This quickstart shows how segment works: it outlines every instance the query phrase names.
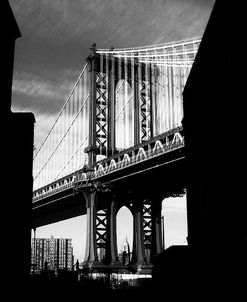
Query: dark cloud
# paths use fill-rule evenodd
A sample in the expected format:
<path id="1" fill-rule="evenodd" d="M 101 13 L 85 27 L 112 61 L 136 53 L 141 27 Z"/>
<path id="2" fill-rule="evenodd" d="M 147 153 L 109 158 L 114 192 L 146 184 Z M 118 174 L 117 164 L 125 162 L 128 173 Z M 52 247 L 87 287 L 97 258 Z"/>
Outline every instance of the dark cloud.
<path id="1" fill-rule="evenodd" d="M 145 0 L 75 0 L 71 1 L 63 0 L 10 0 L 14 12 L 23 37 L 17 43 L 17 62 L 27 62 L 43 64 L 49 67 L 69 64 L 73 66 L 87 55 L 90 44 L 94 41 L 100 48 L 107 48 L 113 45 L 117 47 L 128 47 L 165 42 L 201 35 L 204 29 L 213 5 L 213 0 Z"/>
<path id="2" fill-rule="evenodd" d="M 214 2 L 213 0 L 120 0 L 74 0 L 70 1 L 64 0 L 9 0 L 14 12 L 21 31 L 22 36 L 16 43 L 16 61 L 15 67 L 18 71 L 22 70 L 33 73 L 45 68 L 51 70 L 62 69 L 74 69 L 82 66 L 85 58 L 88 54 L 91 43 L 96 42 L 99 48 L 108 48 L 112 45 L 116 47 L 129 47 L 166 42 L 202 35 Z"/>
<path id="3" fill-rule="evenodd" d="M 55 72 L 51 72 L 43 70 L 40 70 L 40 74 L 33 74 L 25 72 L 15 72 L 13 80 L 12 91 L 13 99 L 12 106 L 15 110 L 19 110 L 23 111 L 27 109 L 27 108 L 35 114 L 52 113 L 52 114 L 58 112 L 62 107 L 80 73 L 80 70 L 60 70 Z"/>
<path id="4" fill-rule="evenodd" d="M 66 52 L 68 57 L 79 48 L 82 55 L 87 51 L 92 41 L 95 41 L 99 46 L 108 48 L 113 44 L 117 47 L 141 46 L 147 44 L 154 44 L 158 42 L 166 42 L 175 39 L 188 38 L 202 34 L 209 16 L 214 1 L 192 0 L 183 1 L 179 0 L 110 0 L 106 1 L 102 0 L 82 0 L 78 1 L 52 0 L 42 0 L 38 1 L 34 0 L 10 0 L 12 6 L 25 41 L 26 47 L 33 48 L 33 55 L 39 60 L 38 50 L 42 51 L 45 57 L 49 60 L 49 50 L 58 56 Z"/>

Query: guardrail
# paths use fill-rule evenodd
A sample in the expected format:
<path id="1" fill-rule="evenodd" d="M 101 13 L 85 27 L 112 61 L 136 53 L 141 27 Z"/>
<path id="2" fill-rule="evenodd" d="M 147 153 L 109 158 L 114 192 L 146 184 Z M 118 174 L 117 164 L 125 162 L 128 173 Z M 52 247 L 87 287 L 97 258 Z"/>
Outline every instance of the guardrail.
<path id="1" fill-rule="evenodd" d="M 33 203 L 37 202 L 37 201 L 52 195 L 74 187 L 80 184 L 85 184 L 90 181 L 95 180 L 100 177 L 139 163 L 183 147 L 184 147 L 184 138 L 182 134 L 182 127 L 178 127 L 170 131 L 164 133 L 138 145 L 137 146 L 126 149 L 96 163 L 93 171 L 84 172 L 86 170 L 81 169 L 75 172 L 33 192 Z"/>

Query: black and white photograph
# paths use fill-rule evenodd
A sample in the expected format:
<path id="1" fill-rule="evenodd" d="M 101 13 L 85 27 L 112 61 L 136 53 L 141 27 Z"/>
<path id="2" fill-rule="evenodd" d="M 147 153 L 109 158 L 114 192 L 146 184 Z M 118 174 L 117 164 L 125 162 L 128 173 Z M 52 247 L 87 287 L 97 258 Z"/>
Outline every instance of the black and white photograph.
<path id="1" fill-rule="evenodd" d="M 246 289 L 247 255 L 247 203 L 244 191 L 246 156 L 245 150 L 246 102 L 243 47 L 244 33 L 244 5 L 236 1 L 210 0 L 1 0 L 2 26 L 2 63 L 3 145 L 4 149 L 2 207 L 3 258 L 2 275 L 5 301 L 98 301 L 175 301 L 191 299 L 198 301 L 218 299 L 240 301 Z"/>

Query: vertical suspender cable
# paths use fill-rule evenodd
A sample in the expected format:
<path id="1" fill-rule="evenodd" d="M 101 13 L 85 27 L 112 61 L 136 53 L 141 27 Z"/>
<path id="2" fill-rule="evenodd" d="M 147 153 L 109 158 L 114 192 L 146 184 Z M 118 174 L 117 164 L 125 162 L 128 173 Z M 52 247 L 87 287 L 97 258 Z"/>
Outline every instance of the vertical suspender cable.
<path id="1" fill-rule="evenodd" d="M 119 113 L 121 111 L 122 103 L 121 88 L 121 82 L 120 84 L 121 78 L 121 58 L 118 58 L 118 82 L 119 88 L 118 86 L 117 101 L 117 107 Z M 119 147 L 122 148 L 123 146 L 123 135 L 122 131 L 123 125 L 122 127 L 123 122 L 120 114 L 119 119 L 117 122 L 118 126 L 117 127 L 119 130 L 117 134 L 117 136 L 119 143 Z"/>
<path id="2" fill-rule="evenodd" d="M 171 120 L 170 129 L 173 129 L 174 127 L 174 69 L 173 65 L 174 55 L 174 46 L 172 46 L 172 50 L 171 63 L 170 72 L 171 70 L 171 76 L 170 81 L 171 79 L 170 101 L 170 114 Z"/>
<path id="3" fill-rule="evenodd" d="M 182 97 L 182 69 L 183 63 L 182 63 L 181 67 L 178 68 L 178 88 L 179 100 L 178 117 L 178 125 L 181 126 L 182 116 L 182 108 L 183 104 Z M 183 56 L 181 54 L 179 57 L 182 62 L 183 62 Z"/>
<path id="4" fill-rule="evenodd" d="M 59 160 L 58 162 L 58 160 L 60 156 L 60 148 L 58 148 L 55 155 L 54 161 L 54 165 L 53 178 L 51 179 L 54 179 L 57 173 L 58 165 Z M 59 141 L 60 129 L 61 115 L 58 121 L 57 120 L 56 129 L 56 141 L 55 145 L 57 146 Z"/>
<path id="5" fill-rule="evenodd" d="M 64 133 L 65 133 L 65 109 L 64 107 L 61 115 L 61 133 L 59 141 L 61 141 L 62 138 Z M 59 172 L 61 168 L 64 161 L 65 156 L 64 147 L 64 140 L 61 144 L 60 153 L 61 151 L 61 158 L 59 162 Z"/>
<path id="6" fill-rule="evenodd" d="M 137 87 L 138 91 L 138 95 L 139 99 L 138 98 L 137 103 L 139 115 L 138 119 L 139 121 L 138 128 L 139 126 L 139 132 L 138 143 L 141 142 L 142 131 L 141 126 L 141 118 L 140 114 L 141 110 L 140 106 L 141 102 L 141 93 L 143 86 L 143 79 L 142 64 L 144 63 L 141 63 L 139 57 L 138 59 L 138 77 L 137 75 L 138 80 Z M 138 55 L 140 55 L 139 52 Z"/>
<path id="7" fill-rule="evenodd" d="M 79 146 L 79 141 L 80 123 L 80 111 L 79 113 L 80 107 L 79 91 L 80 89 L 80 80 L 82 79 L 79 79 L 76 89 L 76 113 L 77 117 L 76 124 L 76 130 L 74 135 L 74 139 L 75 141 L 74 143 L 76 152 L 74 159 L 73 168 L 74 172 L 77 168 L 78 166 L 78 155 L 79 157 L 77 150 Z"/>
<path id="8" fill-rule="evenodd" d="M 50 135 L 47 141 L 46 159 L 46 163 L 50 155 L 51 151 L 51 142 L 50 137 L 51 137 Z M 46 178 L 45 176 L 45 183 L 48 183 L 50 175 L 49 163 L 46 165 L 47 173 L 45 173 L 44 172 L 44 169 L 43 172 L 41 172 L 45 174 Z"/>
<path id="9" fill-rule="evenodd" d="M 131 108 L 132 124 L 131 135 L 131 145 L 134 145 L 134 124 L 135 126 L 134 117 L 134 109 L 135 99 L 134 101 L 135 96 L 134 92 L 135 86 L 135 58 L 133 56 L 133 51 L 131 54 L 131 95 L 132 99 Z"/>
<path id="10" fill-rule="evenodd" d="M 156 110 L 157 114 L 157 123 L 156 121 L 157 130 L 156 134 L 160 134 L 161 132 L 162 127 L 161 127 L 166 120 L 166 112 L 164 109 L 162 117 L 162 107 L 164 106 L 165 102 L 165 96 L 166 98 L 165 91 L 164 73 L 164 69 L 165 67 L 161 64 L 159 65 L 158 66 L 159 70 L 158 79 L 158 95 L 157 102 L 156 106 L 157 106 Z M 160 58 L 161 57 L 157 57 L 158 62 Z M 164 52 L 164 49 L 162 49 L 162 52 Z"/>
<path id="11" fill-rule="evenodd" d="M 69 161 L 68 168 L 68 173 L 71 173 L 71 162 L 69 162 L 70 159 L 72 155 L 73 151 L 72 146 L 73 148 L 73 127 L 72 123 L 73 117 L 73 109 L 74 105 L 73 107 L 74 101 L 73 103 L 74 93 L 72 93 L 70 100 L 70 126 L 69 135 L 70 139 L 69 148 L 68 160 L 67 164 Z"/>
<path id="12" fill-rule="evenodd" d="M 164 120 L 162 123 L 162 127 L 160 129 L 160 133 L 167 131 L 169 127 L 169 68 L 167 63 L 165 62 L 164 62 L 162 70 L 162 80 L 161 82 L 163 94 L 162 92 L 162 98 L 163 107 L 160 112 L 160 120 L 162 120 L 163 119 L 162 112 L 163 110 L 164 114 Z M 167 54 L 168 53 L 167 48 L 163 48 L 163 54 Z M 169 56 L 166 56 L 166 60 L 168 57 Z"/>
<path id="13" fill-rule="evenodd" d="M 178 125 L 178 108 L 179 104 L 178 85 L 178 69 L 177 64 L 179 63 L 175 63 L 178 61 L 178 55 L 176 53 L 178 52 L 176 47 L 174 54 L 174 59 L 173 59 L 175 62 L 173 68 L 174 89 L 173 101 L 174 105 L 174 127 L 177 127 Z"/>
<path id="14" fill-rule="evenodd" d="M 77 123 L 78 119 L 76 119 L 76 120 L 73 124 L 71 128 L 72 133 L 72 151 L 70 156 L 71 168 L 71 172 L 74 172 L 74 165 L 75 159 L 76 153 L 75 155 L 76 147 L 76 142 L 75 138 L 76 138 L 77 127 Z M 77 84 L 74 90 L 73 95 L 73 107 L 72 120 L 73 120 L 77 113 L 77 90 L 78 84 Z"/>
<path id="15" fill-rule="evenodd" d="M 62 169 L 62 167 L 63 167 L 66 160 L 66 137 L 64 137 L 62 143 L 61 142 L 62 146 L 62 151 L 63 155 L 62 160 L 60 165 L 60 169 Z M 66 133 L 67 125 L 67 118 L 66 114 L 67 110 L 67 106 L 65 106 L 63 110 L 63 134 Z"/>
<path id="16" fill-rule="evenodd" d="M 71 117 L 71 97 L 70 95 L 69 101 L 67 105 L 67 129 L 68 131 L 66 135 L 67 140 L 66 141 L 67 148 L 66 155 L 66 162 L 63 164 L 65 164 L 65 166 L 68 161 L 69 156 L 70 152 L 70 130 L 68 130 L 70 125 Z M 69 174 L 69 169 L 67 165 L 66 168 L 65 173 Z"/>
<path id="17" fill-rule="evenodd" d="M 75 150 L 74 147 L 74 135 L 76 122 L 75 121 L 72 125 L 72 122 L 75 116 L 75 109 L 76 99 L 75 101 L 76 93 L 76 86 L 72 94 L 71 101 L 72 101 L 71 106 L 71 126 L 70 130 L 71 140 L 71 148 L 70 155 L 68 161 L 69 159 L 69 169 L 70 173 L 73 172 L 73 154 Z"/>
<path id="18" fill-rule="evenodd" d="M 172 128 L 173 117 L 172 116 L 172 66 L 171 68 L 172 60 L 172 54 L 169 55 L 168 66 L 168 112 L 167 112 L 169 117 L 169 121 L 168 128 L 167 130 L 171 130 Z M 170 47 L 168 51 L 171 53 L 172 53 L 172 47 Z"/>
<path id="19" fill-rule="evenodd" d="M 158 76 L 159 70 L 160 68 L 154 62 L 152 65 L 152 83 L 153 87 L 152 92 L 153 93 L 152 98 L 152 112 L 153 130 L 153 134 L 155 137 L 158 133 L 157 132 L 157 124 L 158 120 L 157 115 L 158 94 Z M 155 48 L 154 52 L 154 56 L 153 59 L 156 60 L 157 56 L 157 51 Z"/>
<path id="20" fill-rule="evenodd" d="M 82 117 L 83 107 L 82 110 L 79 115 L 78 118 L 78 134 L 77 139 L 78 145 L 80 145 L 82 141 Z M 83 76 L 82 74 L 78 84 L 78 102 L 79 108 L 80 108 L 83 102 L 82 99 L 82 82 Z M 76 166 L 76 170 L 77 168 L 78 170 L 81 163 L 82 159 L 81 152 L 82 154 L 82 150 L 79 150 L 77 158 Z"/>
<path id="21" fill-rule="evenodd" d="M 56 145 L 55 146 L 56 140 L 56 130 L 57 122 L 53 129 L 51 137 L 52 142 L 52 146 L 51 153 L 52 153 L 50 161 L 50 177 L 49 181 L 50 183 L 53 179 L 53 177 L 55 166 L 55 157 L 53 152 L 54 152 Z"/>
<path id="22" fill-rule="evenodd" d="M 70 120 L 70 105 L 69 107 L 70 103 L 70 99 L 68 103 L 67 102 L 66 111 L 66 131 L 68 131 L 69 126 Z M 64 164 L 65 165 L 68 160 L 69 150 L 69 132 L 67 132 L 67 133 L 65 137 L 66 148 L 65 155 L 66 153 L 66 158 Z M 63 172 L 68 173 L 67 169 Z"/>
<path id="23" fill-rule="evenodd" d="M 128 101 L 129 103 L 128 90 L 128 65 L 127 67 L 128 62 L 127 60 L 126 53 L 124 53 L 124 103 L 125 107 L 124 111 L 125 123 L 124 130 L 125 128 L 125 135 L 124 139 L 125 139 L 124 147 L 127 148 L 129 147 L 129 131 L 130 125 L 129 110 L 129 106 Z"/>
<path id="24" fill-rule="evenodd" d="M 51 160 L 52 164 L 51 171 L 51 177 L 50 182 L 53 181 L 55 173 L 56 165 L 56 160 L 57 152 L 54 151 L 56 147 L 57 141 L 57 134 L 58 126 L 57 128 L 58 124 L 59 120 L 58 120 L 53 130 L 53 145 L 52 152 L 53 154 Z"/>
<path id="25" fill-rule="evenodd" d="M 86 103 L 84 109 L 83 107 L 82 116 L 82 140 L 83 142 L 87 134 L 87 126 L 85 126 L 89 123 L 88 118 L 87 110 L 88 108 L 88 103 Z M 83 102 L 86 100 L 88 91 L 88 86 L 87 79 L 88 69 L 86 69 L 83 75 Z M 84 163 L 85 157 L 84 149 L 82 149 L 82 163 Z"/>
<path id="26" fill-rule="evenodd" d="M 105 121 L 106 129 L 106 141 L 105 145 L 106 149 L 105 152 L 105 156 L 108 156 L 108 151 L 109 147 L 108 144 L 109 140 L 108 135 L 109 134 L 108 127 L 109 123 L 107 122 L 109 121 L 108 106 L 110 105 L 109 102 L 109 89 L 111 89 L 111 87 L 109 87 L 110 81 L 109 83 L 109 78 L 108 76 L 110 71 L 109 68 L 109 54 L 106 54 L 105 59 L 105 83 L 106 87 L 105 88 L 106 106 L 105 110 L 106 118 L 106 123 Z"/>

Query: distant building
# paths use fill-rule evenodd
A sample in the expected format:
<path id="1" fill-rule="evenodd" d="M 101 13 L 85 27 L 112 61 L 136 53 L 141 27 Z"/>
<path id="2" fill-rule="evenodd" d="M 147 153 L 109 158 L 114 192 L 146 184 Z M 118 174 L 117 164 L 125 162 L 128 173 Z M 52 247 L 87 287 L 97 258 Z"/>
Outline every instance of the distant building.
<path id="1" fill-rule="evenodd" d="M 130 247 L 126 236 L 126 241 L 123 246 L 123 248 L 121 252 L 121 253 L 118 254 L 119 260 L 122 264 L 124 266 L 130 264 L 132 253 L 130 251 Z"/>
<path id="2" fill-rule="evenodd" d="M 99 261 L 104 261 L 105 259 L 106 254 L 105 251 L 105 241 L 102 239 L 99 240 L 99 241 L 97 250 L 98 254 Z"/>
<path id="3" fill-rule="evenodd" d="M 63 269 L 73 270 L 73 254 L 72 239 L 59 238 L 55 238 L 51 237 L 52 238 L 33 238 L 31 246 L 31 261 L 33 270 L 40 272 L 46 268 L 49 270 L 56 271 Z"/>

